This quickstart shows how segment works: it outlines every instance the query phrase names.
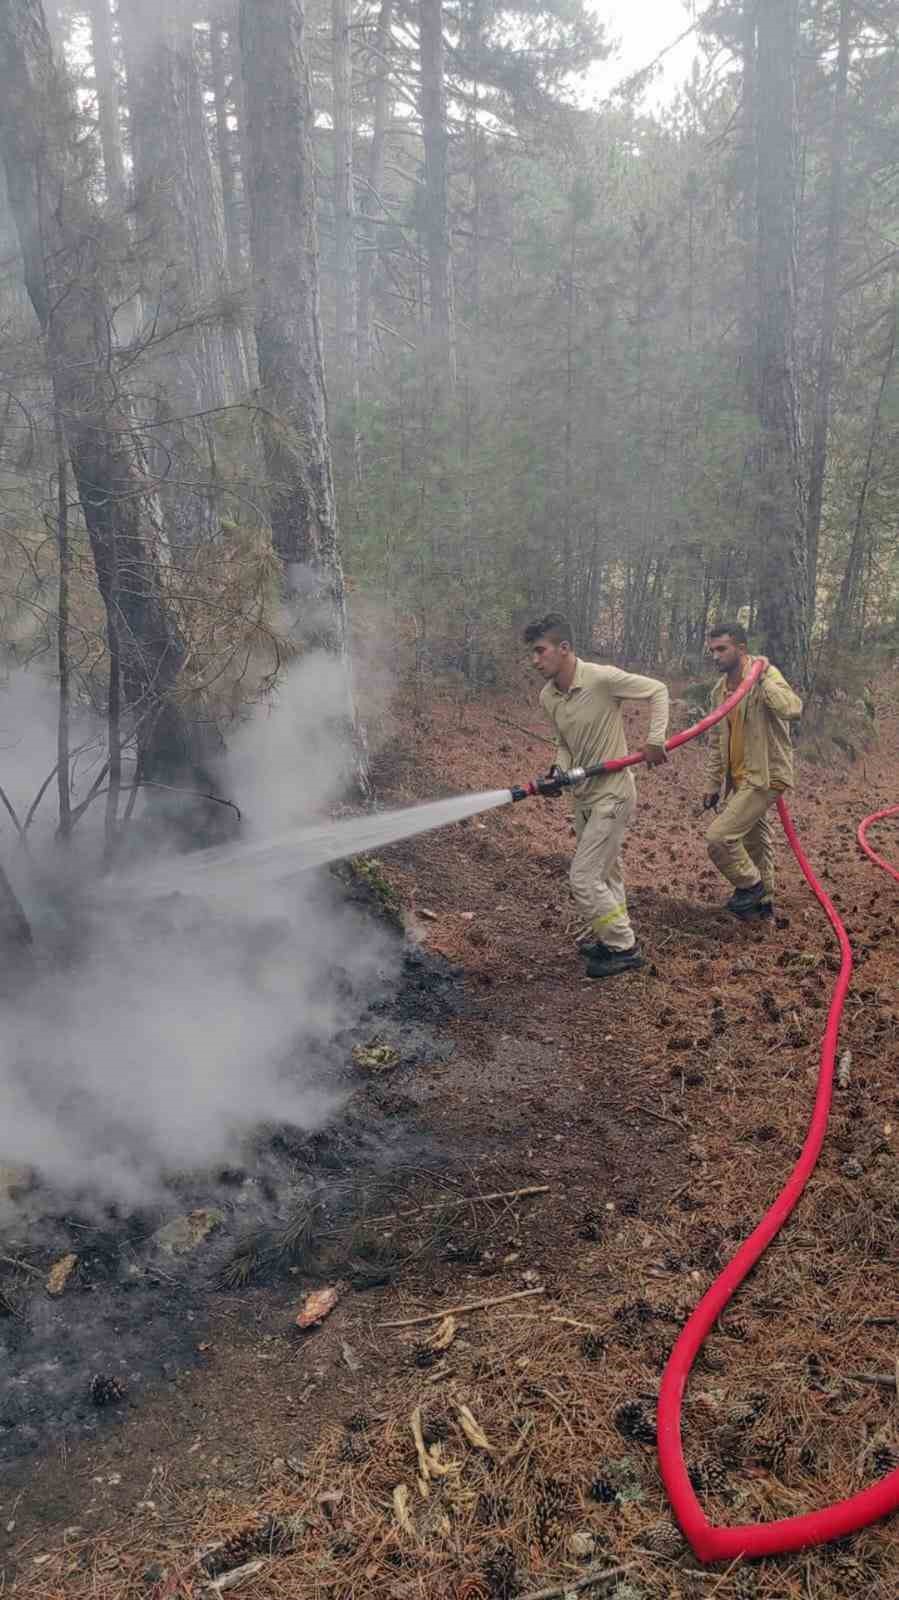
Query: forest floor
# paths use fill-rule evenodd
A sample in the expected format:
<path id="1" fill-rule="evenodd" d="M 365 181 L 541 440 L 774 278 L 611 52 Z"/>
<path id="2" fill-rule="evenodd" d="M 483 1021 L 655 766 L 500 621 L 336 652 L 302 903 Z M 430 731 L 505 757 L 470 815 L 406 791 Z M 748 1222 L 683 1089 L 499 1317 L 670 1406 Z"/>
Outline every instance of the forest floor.
<path id="1" fill-rule="evenodd" d="M 563 801 L 508 807 L 384 853 L 384 872 L 401 895 L 411 932 L 464 970 L 464 1006 L 442 1026 L 454 1050 L 444 1065 L 382 1067 L 384 1090 L 446 1158 L 399 1175 L 374 1231 L 400 1267 L 385 1286 L 345 1294 L 319 1329 L 302 1335 L 293 1323 L 307 1285 L 296 1279 L 250 1288 L 217 1302 L 201 1368 L 145 1402 L 99 1439 L 31 1461 L 29 1482 L 0 1507 L 11 1549 L 5 1591 L 34 1600 L 174 1600 L 235 1591 L 244 1600 L 498 1600 L 571 1588 L 596 1567 L 622 1571 L 580 1592 L 636 1600 L 828 1600 L 839 1595 L 894 1600 L 899 1593 L 899 1518 L 826 1550 L 715 1571 L 698 1570 L 670 1517 L 653 1446 L 657 1384 L 679 1324 L 781 1187 L 805 1136 L 835 963 L 834 939 L 782 843 L 777 924 L 745 928 L 716 909 L 726 896 L 703 851 L 702 752 L 692 745 L 661 771 L 640 776 L 640 811 L 625 852 L 632 915 L 648 960 L 643 972 L 599 984 L 585 979 L 571 943 L 565 873 L 573 842 Z M 799 1208 L 710 1337 L 687 1392 L 684 1443 L 699 1495 L 713 1521 L 744 1522 L 795 1514 L 849 1494 L 899 1463 L 897 1373 L 899 898 L 853 843 L 858 817 L 897 798 L 899 722 L 883 694 L 875 749 L 845 770 L 803 763 L 793 812 L 809 854 L 844 915 L 859 960 L 840 1045 L 853 1053 L 848 1086 L 837 1091 L 824 1156 Z M 521 694 L 462 707 L 437 701 L 404 747 L 381 757 L 380 794 L 397 802 L 515 782 L 548 765 L 537 710 Z M 877 844 L 899 858 L 899 830 L 884 825 Z M 213 1588 L 245 1565 L 241 1586 Z"/>

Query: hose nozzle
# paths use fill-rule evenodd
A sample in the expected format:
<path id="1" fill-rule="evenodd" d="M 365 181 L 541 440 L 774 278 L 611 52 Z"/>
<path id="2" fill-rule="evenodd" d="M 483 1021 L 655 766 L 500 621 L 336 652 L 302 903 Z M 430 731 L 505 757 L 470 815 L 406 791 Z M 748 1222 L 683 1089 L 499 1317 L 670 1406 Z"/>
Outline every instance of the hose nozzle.
<path id="1" fill-rule="evenodd" d="M 537 796 L 548 798 L 558 797 L 564 789 L 577 785 L 587 776 L 593 776 L 604 770 L 602 766 L 586 769 L 578 767 L 565 771 L 554 765 L 548 773 L 533 780 L 525 785 L 515 786 L 510 790 L 513 802 Z"/>

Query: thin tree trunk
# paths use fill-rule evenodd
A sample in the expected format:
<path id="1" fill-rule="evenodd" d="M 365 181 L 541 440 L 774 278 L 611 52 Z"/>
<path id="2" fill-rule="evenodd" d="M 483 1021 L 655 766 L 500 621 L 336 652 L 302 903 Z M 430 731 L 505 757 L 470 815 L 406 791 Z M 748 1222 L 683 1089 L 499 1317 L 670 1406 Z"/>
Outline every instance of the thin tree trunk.
<path id="1" fill-rule="evenodd" d="M 356 483 L 361 482 L 361 461 L 358 425 L 359 401 L 358 294 L 355 225 L 352 95 L 351 0 L 332 0 L 331 12 L 332 36 L 333 145 L 337 368 L 342 390 L 349 400 L 353 471 Z"/>
<path id="2" fill-rule="evenodd" d="M 54 414 L 57 478 L 57 543 L 59 567 L 57 637 L 58 695 L 57 730 L 57 782 L 59 815 L 58 836 L 64 843 L 71 834 L 70 731 L 70 710 L 69 608 L 70 598 L 71 557 L 68 520 L 68 479 L 69 463 L 63 420 L 59 405 L 54 403 Z"/>
<path id="3" fill-rule="evenodd" d="M 5 870 L 0 865 L 0 948 L 3 952 L 3 960 L 0 964 L 0 995 L 8 999 L 16 996 L 21 984 L 33 976 L 35 970 L 32 953 L 33 936 L 27 916 Z"/>
<path id="4" fill-rule="evenodd" d="M 883 369 L 873 411 L 863 474 L 858 495 L 851 543 L 830 630 L 832 643 L 844 647 L 852 632 L 854 619 L 859 609 L 859 590 L 866 557 L 868 536 L 866 519 L 867 501 L 872 482 L 874 455 L 880 436 L 884 396 L 894 369 L 897 337 L 897 305 L 895 297 L 890 312 L 890 330 Z"/>
<path id="5" fill-rule="evenodd" d="M 796 286 L 796 90 L 795 67 L 798 38 L 798 0 L 758 0 L 758 209 L 757 213 L 759 422 L 758 585 L 759 613 L 767 653 L 800 688 L 806 683 L 809 627 L 809 599 L 804 526 L 799 479 L 800 445 L 799 399 L 795 363 Z"/>
<path id="6" fill-rule="evenodd" d="M 187 559 L 198 544 L 218 536 L 217 499 L 201 429 L 191 419 L 232 402 L 246 392 L 247 382 L 241 332 L 222 304 L 227 288 L 221 191 L 211 153 L 203 91 L 194 42 L 192 0 L 119 0 L 119 17 L 128 78 L 129 119 L 137 228 L 144 234 L 145 300 L 158 309 L 159 361 L 156 368 L 159 399 L 158 460 L 166 529 L 175 558 Z"/>
<path id="7" fill-rule="evenodd" d="M 378 206 L 383 183 L 387 124 L 390 112 L 389 61 L 393 0 L 381 0 L 377 26 L 375 60 L 373 64 L 375 82 L 372 111 L 372 133 L 368 166 L 368 189 L 363 200 L 362 211 L 369 216 L 373 215 Z M 366 230 L 366 247 L 359 256 L 358 335 L 361 366 L 370 371 L 374 360 L 373 317 L 373 292 L 378 254 L 376 239 L 377 228 L 369 224 Z"/>
<path id="8" fill-rule="evenodd" d="M 739 362 L 743 389 L 752 414 L 756 413 L 758 404 L 755 335 L 755 251 L 758 201 L 757 190 L 758 171 L 757 150 L 757 45 L 756 28 L 758 0 L 743 0 L 741 21 L 742 95 L 742 113 L 739 126 L 738 180 L 740 195 L 737 224 L 742 251 L 745 292 L 741 298 L 740 321 Z"/>
<path id="9" fill-rule="evenodd" d="M 232 134 L 229 124 L 229 106 L 226 37 L 222 25 L 213 19 L 210 25 L 210 50 L 215 108 L 217 156 L 223 202 L 228 267 L 232 280 L 239 279 L 243 269 L 240 222 L 235 169 L 232 148 Z"/>
<path id="10" fill-rule="evenodd" d="M 89 14 L 100 134 L 108 200 L 115 208 L 122 208 L 126 197 L 126 182 L 121 130 L 119 89 L 116 68 L 109 0 L 89 0 Z"/>
<path id="11" fill-rule="evenodd" d="M 448 145 L 442 0 L 419 0 L 422 132 L 425 155 L 425 195 L 430 326 L 435 364 L 435 377 L 440 390 L 452 391 L 456 381 L 454 327 L 448 209 Z"/>
<path id="12" fill-rule="evenodd" d="M 305 643 L 321 645 L 333 655 L 345 688 L 345 721 L 355 728 L 348 655 L 345 594 L 333 483 L 319 309 L 319 263 L 312 141 L 313 113 L 304 45 L 304 15 L 298 0 L 241 0 L 240 30 L 249 162 L 250 227 L 255 279 L 256 340 L 259 366 L 262 425 L 274 546 L 283 564 L 287 587 L 298 610 L 298 630 Z M 366 782 L 364 753 L 357 740 L 356 775 Z"/>
<path id="13" fill-rule="evenodd" d="M 830 190 L 820 315 L 820 338 L 817 366 L 815 402 L 806 523 L 807 553 L 810 593 L 813 605 L 817 586 L 818 557 L 826 467 L 833 375 L 833 357 L 844 201 L 848 122 L 848 82 L 852 18 L 852 0 L 841 0 L 839 15 L 838 54 L 835 80 L 830 150 Z"/>
<path id="14" fill-rule="evenodd" d="M 568 280 L 566 286 L 566 379 L 564 433 L 564 499 L 562 521 L 562 561 L 563 565 L 561 591 L 566 615 L 571 615 L 574 600 L 573 533 L 573 440 L 574 418 L 574 336 L 575 282 L 577 247 L 577 212 L 572 209 Z"/>

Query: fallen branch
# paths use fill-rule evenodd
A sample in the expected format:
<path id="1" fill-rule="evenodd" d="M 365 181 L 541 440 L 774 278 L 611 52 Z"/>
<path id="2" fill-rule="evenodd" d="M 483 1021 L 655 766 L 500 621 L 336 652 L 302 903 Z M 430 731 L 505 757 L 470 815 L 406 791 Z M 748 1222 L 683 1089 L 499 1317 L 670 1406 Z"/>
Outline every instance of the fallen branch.
<path id="1" fill-rule="evenodd" d="M 550 1185 L 527 1187 L 511 1191 L 471 1195 L 430 1203 L 409 1211 L 401 1211 L 374 1217 L 365 1217 L 363 1221 L 372 1225 L 391 1221 L 412 1219 L 426 1212 L 462 1207 L 470 1204 L 487 1203 L 496 1201 L 517 1199 L 550 1192 Z"/>
<path id="2" fill-rule="evenodd" d="M 38 1278 L 43 1279 L 44 1273 L 26 1262 L 17 1258 L 1 1255 L 0 1262 L 16 1268 L 33 1276 Z"/>
<path id="3" fill-rule="evenodd" d="M 466 1305 L 454 1306 L 413 1318 L 379 1323 L 378 1327 L 391 1328 L 402 1328 L 416 1326 L 429 1322 L 441 1320 L 449 1315 L 457 1316 L 509 1302 L 544 1294 L 546 1289 L 542 1286 L 473 1302 Z"/>
<path id="4" fill-rule="evenodd" d="M 850 1381 L 867 1385 L 884 1387 L 895 1390 L 897 1386 L 897 1380 L 896 1375 L 860 1373 L 851 1373 L 847 1375 Z"/>
<path id="5" fill-rule="evenodd" d="M 595 1586 L 616 1580 L 637 1569 L 637 1562 L 602 1570 L 596 1569 L 577 1579 L 566 1581 L 559 1585 L 530 1592 L 519 1597 L 519 1600 L 560 1600 L 567 1595 L 579 1592 Z"/>

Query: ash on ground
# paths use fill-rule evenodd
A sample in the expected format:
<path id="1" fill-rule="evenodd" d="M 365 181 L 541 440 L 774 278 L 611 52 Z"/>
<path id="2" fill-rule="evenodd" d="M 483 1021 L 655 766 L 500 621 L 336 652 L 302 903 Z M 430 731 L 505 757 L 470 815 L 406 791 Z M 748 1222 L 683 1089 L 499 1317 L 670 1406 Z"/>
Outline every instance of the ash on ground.
<path id="1" fill-rule="evenodd" d="M 441 1171 L 451 1160 L 420 1132 L 409 1081 L 447 1061 L 453 1048 L 436 1030 L 462 1007 L 461 977 L 445 961 L 421 951 L 402 947 L 398 930 L 393 936 L 400 959 L 364 996 L 348 995 L 347 1014 L 359 1020 L 326 1042 L 296 1042 L 306 1080 L 311 1069 L 330 1090 L 344 1090 L 343 1108 L 330 1124 L 312 1133 L 290 1125 L 263 1127 L 241 1152 L 240 1164 L 168 1179 L 157 1205 L 129 1211 L 52 1191 L 22 1172 L 0 1168 L 0 1358 L 6 1371 L 0 1410 L 0 1474 L 13 1472 L 24 1456 L 95 1434 L 141 1403 L 142 1394 L 201 1363 L 204 1333 L 218 1296 L 239 1292 L 242 1270 L 252 1270 L 255 1283 L 289 1273 L 298 1285 L 315 1280 L 315 1263 L 304 1261 L 303 1207 L 315 1212 L 312 1232 L 326 1235 L 352 1216 L 361 1196 L 411 1162 Z M 374 1044 L 391 1070 L 365 1073 L 356 1062 Z"/>

